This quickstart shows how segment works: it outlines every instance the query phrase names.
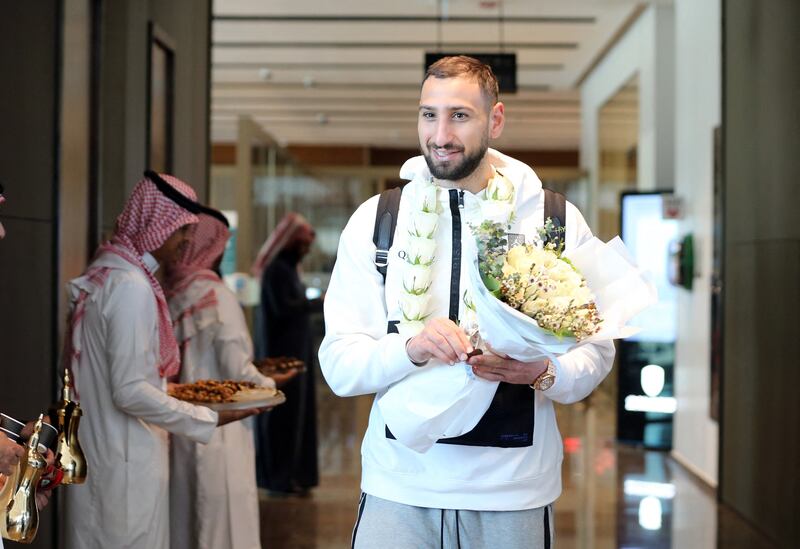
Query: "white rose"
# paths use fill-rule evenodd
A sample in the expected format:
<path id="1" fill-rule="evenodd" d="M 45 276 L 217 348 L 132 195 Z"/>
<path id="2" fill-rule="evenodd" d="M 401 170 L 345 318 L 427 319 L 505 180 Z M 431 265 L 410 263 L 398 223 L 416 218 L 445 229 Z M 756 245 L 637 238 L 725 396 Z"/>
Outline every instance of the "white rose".
<path id="1" fill-rule="evenodd" d="M 573 269 L 567 264 L 559 260 L 552 264 L 548 271 L 548 274 L 551 279 L 556 281 L 568 284 L 574 284 L 575 280 Z M 578 282 L 579 284 L 579 277 Z"/>
<path id="2" fill-rule="evenodd" d="M 486 190 L 486 199 L 492 201 L 511 202 L 514 196 L 514 187 L 511 181 L 495 169 L 494 171 L 494 175 L 488 182 Z"/>
<path id="3" fill-rule="evenodd" d="M 413 236 L 409 236 L 406 254 L 407 254 L 406 261 L 412 264 L 430 265 L 433 261 L 435 252 L 436 244 L 435 240 L 428 238 Z"/>
<path id="4" fill-rule="evenodd" d="M 421 332 L 424 328 L 424 323 L 421 321 L 402 321 L 397 324 L 399 334 L 404 338 L 410 338 L 415 336 Z"/>
<path id="5" fill-rule="evenodd" d="M 555 269 L 560 265 L 566 266 L 558 257 L 555 252 L 549 251 L 545 249 L 539 248 L 540 254 L 538 263 L 543 266 L 543 268 L 549 271 Z"/>
<path id="6" fill-rule="evenodd" d="M 418 211 L 412 212 L 408 231 L 413 236 L 428 238 L 429 239 L 433 237 L 438 224 L 438 214 L 430 212 Z"/>
<path id="7" fill-rule="evenodd" d="M 554 307 L 561 313 L 566 313 L 572 303 L 572 298 L 568 296 L 558 296 L 550 299 L 550 304 Z"/>
<path id="8" fill-rule="evenodd" d="M 482 200 L 480 202 L 482 219 L 503 225 L 508 225 L 513 212 L 513 207 L 510 203 L 490 200 Z"/>
<path id="9" fill-rule="evenodd" d="M 534 300 L 526 300 L 521 307 L 521 311 L 528 316 L 533 317 L 539 309 L 539 304 Z"/>
<path id="10" fill-rule="evenodd" d="M 427 290 L 430 285 L 432 272 L 431 268 L 423 265 L 416 265 L 406 264 L 403 273 L 403 285 L 406 292 L 411 293 L 419 294 Z"/>
<path id="11" fill-rule="evenodd" d="M 505 274 L 505 266 L 509 267 L 508 275 L 517 272 L 522 274 L 526 274 L 530 272 L 533 263 L 535 259 L 529 252 L 531 248 L 524 246 L 515 246 L 507 252 L 505 261 L 504 272 Z"/>
<path id="12" fill-rule="evenodd" d="M 402 294 L 399 300 L 399 304 L 404 320 L 409 321 L 422 321 L 427 315 L 427 309 L 430 296 L 426 294 L 418 295 L 409 294 Z"/>
<path id="13" fill-rule="evenodd" d="M 434 185 L 426 184 L 418 188 L 411 208 L 416 211 L 420 211 L 428 213 L 436 213 L 438 208 L 438 188 Z"/>
<path id="14" fill-rule="evenodd" d="M 584 286 L 579 288 L 573 292 L 573 297 L 575 300 L 576 304 L 585 305 L 589 304 L 590 302 L 594 301 L 594 297 L 591 292 L 588 288 Z"/>

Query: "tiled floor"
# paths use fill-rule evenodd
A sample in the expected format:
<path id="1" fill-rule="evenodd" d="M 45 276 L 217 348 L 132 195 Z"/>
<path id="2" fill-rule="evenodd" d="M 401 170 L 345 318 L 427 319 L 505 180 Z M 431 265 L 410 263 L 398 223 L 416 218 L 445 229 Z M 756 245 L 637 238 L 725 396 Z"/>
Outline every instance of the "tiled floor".
<path id="1" fill-rule="evenodd" d="M 559 423 L 565 444 L 565 459 L 563 467 L 564 490 L 555 507 L 556 545 L 559 549 L 660 548 L 692 549 L 731 548 L 765 549 L 770 547 L 737 516 L 717 506 L 713 490 L 697 480 L 664 453 L 646 451 L 616 444 L 614 440 L 615 413 L 613 401 L 602 392 L 596 392 L 590 401 L 558 409 Z M 373 397 L 337 398 L 322 383 L 318 387 L 321 484 L 308 498 L 273 498 L 263 495 L 261 504 L 262 544 L 265 549 L 349 549 L 359 492 L 360 445 Z"/>

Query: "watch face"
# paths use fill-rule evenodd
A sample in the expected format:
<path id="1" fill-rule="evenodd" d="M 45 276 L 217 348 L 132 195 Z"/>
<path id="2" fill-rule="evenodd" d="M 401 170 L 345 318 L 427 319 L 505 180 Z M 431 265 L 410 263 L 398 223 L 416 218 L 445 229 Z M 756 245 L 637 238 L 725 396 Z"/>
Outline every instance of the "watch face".
<path id="1" fill-rule="evenodd" d="M 549 389 L 553 384 L 556 378 L 552 375 L 546 374 L 548 375 L 543 376 L 539 383 L 539 390 L 543 391 Z"/>
<path id="2" fill-rule="evenodd" d="M 554 364 L 548 360 L 547 368 L 534 382 L 531 386 L 535 389 L 543 391 L 548 389 L 554 384 L 555 380 L 555 374 L 556 372 Z"/>

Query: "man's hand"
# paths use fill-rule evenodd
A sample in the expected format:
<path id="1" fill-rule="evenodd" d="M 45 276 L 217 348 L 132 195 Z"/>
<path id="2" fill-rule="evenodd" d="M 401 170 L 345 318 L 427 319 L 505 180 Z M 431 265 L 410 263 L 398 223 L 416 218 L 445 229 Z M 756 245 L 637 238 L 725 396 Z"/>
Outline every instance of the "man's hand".
<path id="1" fill-rule="evenodd" d="M 35 497 L 37 509 L 42 510 L 48 504 L 52 494 L 52 490 L 48 488 L 42 489 L 36 491 Z"/>
<path id="2" fill-rule="evenodd" d="M 217 425 L 221 426 L 253 416 L 269 410 L 273 408 L 273 406 L 269 406 L 267 407 L 255 408 L 240 410 L 224 410 L 218 412 L 218 421 Z"/>
<path id="3" fill-rule="evenodd" d="M 507 383 L 531 385 L 547 368 L 547 360 L 528 363 L 515 360 L 507 356 L 500 356 L 489 353 L 485 353 L 471 357 L 468 362 L 476 376 L 492 381 L 502 381 Z"/>
<path id="4" fill-rule="evenodd" d="M 300 372 L 298 369 L 292 369 L 282 372 L 278 372 L 270 374 L 269 377 L 275 382 L 276 388 L 282 387 L 292 379 L 296 377 Z"/>
<path id="5" fill-rule="evenodd" d="M 7 475 L 11 475 L 13 472 L 15 467 L 24 454 L 25 449 L 8 438 L 4 433 L 0 433 L 0 473 Z"/>
<path id="6" fill-rule="evenodd" d="M 32 420 L 27 422 L 25 426 L 21 432 L 21 437 L 25 440 L 31 439 L 29 438 L 33 436 L 36 420 Z M 43 417 L 43 423 L 51 424 L 51 423 L 48 415 L 46 413 Z"/>
<path id="7" fill-rule="evenodd" d="M 53 488 L 52 483 L 55 478 L 55 472 L 54 468 L 55 460 L 55 456 L 52 451 L 48 449 L 44 457 L 47 464 L 47 474 L 42 478 L 48 481 L 48 487 L 44 488 L 38 487 L 35 494 L 36 505 L 39 510 L 43 509 L 48 503 L 51 497 Z"/>
<path id="8" fill-rule="evenodd" d="M 446 318 L 435 318 L 428 322 L 422 332 L 410 339 L 406 347 L 407 353 L 412 362 L 423 363 L 433 358 L 452 365 L 458 362 L 467 360 L 467 354 L 472 352 L 473 348 L 465 332 L 451 320 Z"/>

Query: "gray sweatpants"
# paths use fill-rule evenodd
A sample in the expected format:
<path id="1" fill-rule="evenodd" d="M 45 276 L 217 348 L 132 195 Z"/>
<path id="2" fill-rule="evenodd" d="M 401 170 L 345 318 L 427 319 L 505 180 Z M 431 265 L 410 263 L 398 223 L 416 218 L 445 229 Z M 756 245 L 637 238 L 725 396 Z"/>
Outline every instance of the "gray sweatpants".
<path id="1" fill-rule="evenodd" d="M 551 549 L 554 538 L 554 526 L 552 518 L 552 504 L 541 508 L 518 511 L 477 511 L 436 509 L 410 506 L 389 501 L 362 493 L 359 504 L 357 520 L 353 532 L 352 549 Z"/>

